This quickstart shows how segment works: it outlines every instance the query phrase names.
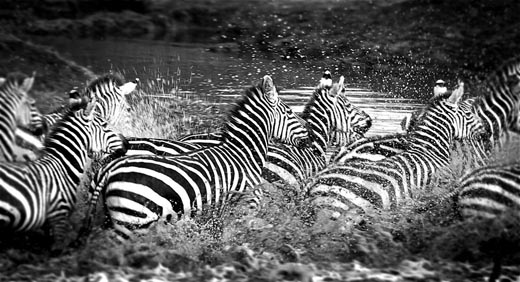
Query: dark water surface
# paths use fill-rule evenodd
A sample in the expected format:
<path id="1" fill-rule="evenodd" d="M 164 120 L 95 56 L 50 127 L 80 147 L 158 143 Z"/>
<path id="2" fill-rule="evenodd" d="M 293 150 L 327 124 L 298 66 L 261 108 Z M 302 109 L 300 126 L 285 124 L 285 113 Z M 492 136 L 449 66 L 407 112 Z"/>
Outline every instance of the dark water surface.
<path id="1" fill-rule="evenodd" d="M 330 69 L 336 81 L 341 74 L 334 73 L 335 67 L 324 65 L 319 62 L 305 64 L 259 58 L 254 55 L 240 56 L 230 52 L 209 52 L 208 46 L 192 44 L 174 44 L 155 41 L 131 40 L 92 40 L 88 39 L 78 40 L 44 37 L 37 42 L 53 47 L 64 56 L 92 69 L 95 73 L 103 73 L 116 70 L 123 73 L 128 80 L 138 77 L 150 94 L 161 96 L 176 95 L 196 99 L 202 99 L 215 103 L 230 103 L 240 96 L 243 90 L 266 74 L 271 75 L 279 88 L 283 99 L 299 113 L 312 93 L 313 88 L 318 82 L 324 69 Z M 367 82 L 351 81 L 347 78 L 348 86 L 348 97 L 351 102 L 367 112 L 374 120 L 372 129 L 367 134 L 368 136 L 399 132 L 401 119 L 423 105 L 420 100 L 397 98 L 367 89 Z"/>

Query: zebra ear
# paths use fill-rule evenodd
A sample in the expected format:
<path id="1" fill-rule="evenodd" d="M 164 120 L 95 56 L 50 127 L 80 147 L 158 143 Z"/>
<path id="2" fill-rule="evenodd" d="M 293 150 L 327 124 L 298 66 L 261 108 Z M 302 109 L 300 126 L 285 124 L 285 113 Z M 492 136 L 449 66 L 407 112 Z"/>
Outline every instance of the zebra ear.
<path id="1" fill-rule="evenodd" d="M 450 96 L 447 100 L 447 102 L 452 104 L 455 105 L 456 105 L 463 95 L 464 93 L 464 83 L 461 81 L 459 81 L 458 87 L 454 90 L 452 92 Z"/>
<path id="2" fill-rule="evenodd" d="M 133 91 L 134 91 L 139 81 L 139 80 L 137 77 L 136 80 L 132 82 L 128 82 L 120 86 L 121 92 L 122 90 L 122 95 L 127 95 Z"/>
<path id="3" fill-rule="evenodd" d="M 274 83 L 272 79 L 269 75 L 265 75 L 262 79 L 261 83 L 261 87 L 263 91 L 263 92 L 269 100 L 270 102 L 275 103 L 278 99 L 278 94 L 274 85 Z"/>
<path id="4" fill-rule="evenodd" d="M 5 77 L 0 77 L 0 86 L 1 86 L 5 83 L 6 79 Z"/>
<path id="5" fill-rule="evenodd" d="M 338 83 L 333 84 L 333 85 L 330 92 L 332 94 L 330 95 L 336 96 L 343 92 L 344 88 L 344 76 L 341 76 L 338 82 Z"/>
<path id="6" fill-rule="evenodd" d="M 92 119 L 93 115 L 94 116 L 96 101 L 97 103 L 97 97 L 94 95 L 90 101 L 87 104 L 83 114 L 85 114 L 83 115 L 89 119 Z"/>
<path id="7" fill-rule="evenodd" d="M 34 82 L 34 72 L 32 77 L 28 77 L 24 79 L 21 87 L 20 87 L 24 92 L 28 93 L 32 87 Z"/>

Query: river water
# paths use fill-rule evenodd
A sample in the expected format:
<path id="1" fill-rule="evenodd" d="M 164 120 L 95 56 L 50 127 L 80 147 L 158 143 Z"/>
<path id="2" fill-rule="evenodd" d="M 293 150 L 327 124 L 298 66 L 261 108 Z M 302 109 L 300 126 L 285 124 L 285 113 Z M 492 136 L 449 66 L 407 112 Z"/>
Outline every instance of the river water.
<path id="1" fill-rule="evenodd" d="M 335 66 L 327 66 L 316 62 L 312 64 L 260 58 L 254 54 L 246 56 L 228 52 L 210 52 L 208 46 L 193 44 L 175 44 L 156 41 L 130 40 L 92 40 L 88 39 L 76 40 L 44 37 L 38 42 L 51 46 L 64 56 L 99 73 L 114 71 L 122 72 L 128 81 L 137 76 L 147 89 L 153 89 L 152 95 L 166 96 L 173 92 L 188 98 L 201 99 L 215 103 L 230 103 L 242 94 L 243 89 L 256 82 L 265 74 L 271 75 L 280 91 L 281 97 L 297 112 L 303 111 L 303 106 L 308 100 L 324 69 L 330 69 L 336 81 L 341 74 L 335 73 Z M 368 113 L 373 119 L 373 126 L 365 136 L 370 136 L 401 132 L 400 122 L 404 117 L 422 106 L 422 101 L 413 99 L 395 98 L 385 93 L 375 92 L 368 89 L 368 83 L 361 81 L 352 81 L 346 76 L 348 90 L 347 95 L 350 101 Z"/>

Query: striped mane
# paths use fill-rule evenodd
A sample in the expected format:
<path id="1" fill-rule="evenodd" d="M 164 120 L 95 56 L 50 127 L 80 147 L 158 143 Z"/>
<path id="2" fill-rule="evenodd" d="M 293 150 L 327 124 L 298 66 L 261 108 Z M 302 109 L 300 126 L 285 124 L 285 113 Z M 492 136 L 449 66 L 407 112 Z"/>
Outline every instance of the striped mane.
<path id="1" fill-rule="evenodd" d="M 318 98 L 321 93 L 322 89 L 326 91 L 326 89 L 322 87 L 319 87 L 314 90 L 312 95 L 308 102 L 305 105 L 301 115 L 301 118 L 305 120 L 308 120 L 309 118 L 317 98 Z"/>
<path id="2" fill-rule="evenodd" d="M 224 125 L 223 132 L 223 136 L 222 134 L 221 140 L 225 140 L 228 136 L 228 132 L 231 130 L 230 126 L 233 122 L 233 118 L 238 115 L 240 115 L 240 112 L 251 98 L 255 96 L 261 95 L 263 94 L 262 89 L 256 86 L 253 86 L 245 90 L 241 97 L 234 105 L 232 109 L 230 109 L 225 119 L 226 121 Z"/>
<path id="3" fill-rule="evenodd" d="M 21 72 L 12 72 L 8 74 L 4 83 L 0 85 L 0 95 L 4 96 L 7 93 L 3 91 L 16 85 L 22 85 L 24 81 L 24 80 L 29 77 L 25 74 Z M 18 92 L 16 92 L 17 94 L 22 95 L 22 93 Z"/>
<path id="4" fill-rule="evenodd" d="M 432 98 L 428 101 L 428 103 L 424 109 L 417 115 L 416 122 L 414 122 L 409 130 L 409 131 L 413 132 L 413 131 L 417 130 L 420 125 L 423 125 L 426 118 L 431 109 L 439 105 L 441 101 L 445 100 L 449 98 L 451 94 L 452 93 L 448 92 L 437 96 Z"/>

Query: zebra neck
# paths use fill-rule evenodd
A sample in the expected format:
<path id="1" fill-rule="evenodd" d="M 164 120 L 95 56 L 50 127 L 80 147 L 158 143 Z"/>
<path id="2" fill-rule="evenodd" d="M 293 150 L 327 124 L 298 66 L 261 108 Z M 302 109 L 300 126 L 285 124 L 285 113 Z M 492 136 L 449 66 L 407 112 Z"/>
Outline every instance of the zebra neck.
<path id="1" fill-rule="evenodd" d="M 236 124 L 230 123 L 232 124 L 228 124 L 228 130 L 224 132 L 222 144 L 223 148 L 229 148 L 229 152 L 237 156 L 239 160 L 242 160 L 245 165 L 251 168 L 252 172 L 256 172 L 260 173 L 262 168 L 266 163 L 268 143 L 267 134 L 267 129 L 259 127 L 255 128 L 250 126 L 244 129 L 244 125 Z"/>
<path id="2" fill-rule="evenodd" d="M 309 118 L 306 120 L 308 125 L 309 125 L 310 129 L 308 130 L 312 148 L 314 152 L 326 152 L 330 139 L 331 130 L 330 129 L 330 120 L 323 114 L 321 115 L 317 113 L 311 113 Z M 323 118 L 318 118 L 320 116 Z"/>
<path id="3" fill-rule="evenodd" d="M 516 101 L 512 93 L 506 92 L 508 90 L 494 89 L 491 88 L 487 94 L 479 99 L 475 104 L 475 108 L 479 116 L 484 124 L 489 136 L 487 141 L 489 147 L 494 147 L 502 138 L 506 134 L 510 124 L 514 122 L 512 112 L 516 110 L 515 105 Z"/>
<path id="4" fill-rule="evenodd" d="M 416 151 L 421 151 L 424 153 L 434 155 L 438 158 L 443 158 L 448 159 L 450 155 L 451 146 L 453 142 L 452 132 L 443 132 L 445 131 L 431 129 L 429 125 L 420 125 L 416 131 L 410 133 L 410 143 L 412 148 Z M 449 125 L 447 128 L 451 128 Z"/>

